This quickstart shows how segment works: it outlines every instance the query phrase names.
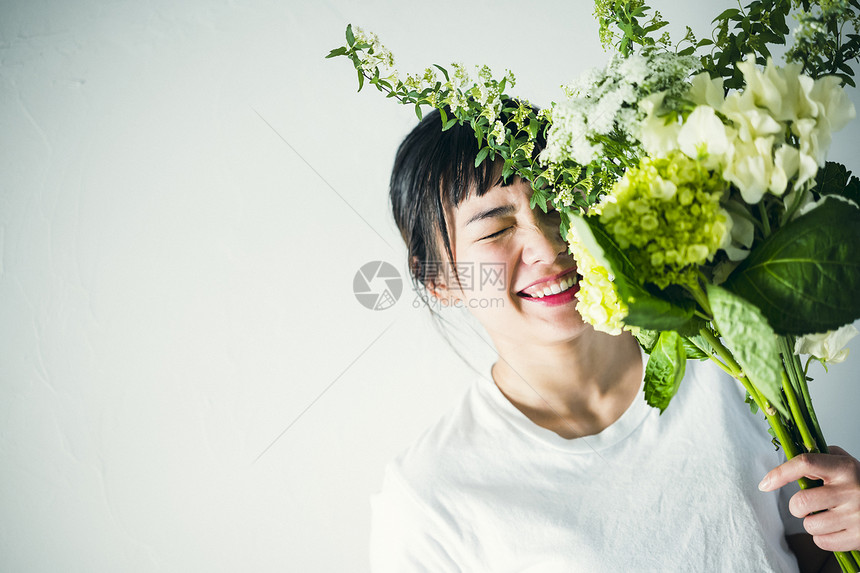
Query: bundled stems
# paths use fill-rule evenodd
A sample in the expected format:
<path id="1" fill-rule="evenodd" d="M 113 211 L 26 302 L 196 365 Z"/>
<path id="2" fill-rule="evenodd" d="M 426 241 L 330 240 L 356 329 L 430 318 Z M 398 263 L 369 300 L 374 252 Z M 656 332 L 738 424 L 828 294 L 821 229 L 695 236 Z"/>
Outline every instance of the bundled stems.
<path id="1" fill-rule="evenodd" d="M 705 327 L 700 330 L 700 334 L 705 340 L 712 351 L 707 353 L 714 362 L 730 375 L 740 381 L 766 418 L 785 454 L 786 458 L 790 459 L 804 452 L 815 453 L 828 451 L 812 406 L 804 371 L 797 356 L 793 351 L 793 341 L 791 337 L 781 336 L 779 342 L 784 366 L 782 374 L 782 388 L 790 413 L 790 418 L 786 420 L 765 398 L 735 359 L 732 353 L 709 327 Z M 860 550 L 849 552 L 833 552 L 843 571 L 852 573 L 860 571 Z M 820 481 L 802 478 L 797 481 L 802 490 L 822 485 Z"/>

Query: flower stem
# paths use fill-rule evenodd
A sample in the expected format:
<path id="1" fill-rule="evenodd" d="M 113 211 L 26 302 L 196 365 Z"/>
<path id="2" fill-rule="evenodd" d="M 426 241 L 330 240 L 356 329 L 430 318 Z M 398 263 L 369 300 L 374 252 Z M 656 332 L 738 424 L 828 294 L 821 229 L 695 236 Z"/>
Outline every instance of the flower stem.
<path id="1" fill-rule="evenodd" d="M 787 459 L 791 459 L 800 453 L 797 446 L 788 429 L 785 425 L 780 414 L 762 395 L 751 380 L 747 377 L 730 352 L 708 328 L 701 328 L 700 333 L 720 356 L 729 368 L 728 372 L 739 380 L 764 414 L 777 439 L 782 447 Z M 803 490 L 814 486 L 816 482 L 803 478 L 799 478 L 798 483 Z"/>
<path id="2" fill-rule="evenodd" d="M 793 352 L 794 344 L 793 336 L 780 336 L 779 342 L 785 366 L 795 390 L 795 394 L 799 394 L 802 400 L 800 407 L 803 414 L 803 419 L 806 423 L 813 436 L 819 452 L 828 453 L 828 448 L 820 428 L 812 403 L 807 384 L 805 370 L 800 363 L 800 358 Z"/>
<path id="3" fill-rule="evenodd" d="M 763 200 L 758 205 L 762 221 L 763 233 L 765 239 L 770 235 L 771 231 L 767 209 Z"/>
<path id="4" fill-rule="evenodd" d="M 705 319 L 710 320 L 713 315 L 713 313 L 706 294 L 697 281 L 693 281 L 693 284 L 687 285 L 687 290 L 693 297 L 705 313 Z M 707 280 L 699 270 L 699 275 L 702 280 L 707 282 Z"/>
<path id="5" fill-rule="evenodd" d="M 814 439 L 808 427 L 793 387 L 784 369 L 781 373 L 783 382 L 782 386 L 792 415 L 793 420 L 800 433 L 805 448 L 807 452 L 814 453 L 818 453 L 818 448 Z"/>
<path id="6" fill-rule="evenodd" d="M 851 554 L 856 553 L 852 551 L 851 553 L 845 552 L 833 552 L 843 572 L 848 573 L 854 573 L 860 570 L 854 556 Z"/>

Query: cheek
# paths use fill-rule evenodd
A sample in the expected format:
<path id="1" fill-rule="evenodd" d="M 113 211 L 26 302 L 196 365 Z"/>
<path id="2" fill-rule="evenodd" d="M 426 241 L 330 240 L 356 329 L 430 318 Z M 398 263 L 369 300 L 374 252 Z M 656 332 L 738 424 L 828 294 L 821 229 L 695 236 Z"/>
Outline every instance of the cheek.
<path id="1" fill-rule="evenodd" d="M 511 290 L 514 266 L 513 261 L 506 257 L 507 253 L 504 249 L 495 248 L 487 250 L 484 256 L 474 261 L 474 292 L 487 296 L 503 296 Z"/>

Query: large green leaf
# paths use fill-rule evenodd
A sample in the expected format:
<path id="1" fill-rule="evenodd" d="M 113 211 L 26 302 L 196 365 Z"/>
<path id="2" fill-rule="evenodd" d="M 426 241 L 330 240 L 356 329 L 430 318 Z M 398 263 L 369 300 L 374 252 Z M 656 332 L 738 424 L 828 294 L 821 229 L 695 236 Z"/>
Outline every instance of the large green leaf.
<path id="1" fill-rule="evenodd" d="M 623 320 L 625 324 L 658 331 L 669 330 L 681 330 L 690 323 L 693 318 L 694 309 L 692 304 L 684 305 L 664 299 L 651 293 L 635 279 L 635 270 L 632 263 L 607 232 L 596 217 L 570 216 L 570 223 L 588 251 L 596 258 L 598 262 L 612 272 L 619 297 L 628 307 L 628 316 Z"/>
<path id="2" fill-rule="evenodd" d="M 831 198 L 815 209 L 776 231 L 754 251 L 730 276 L 723 286 L 759 307 L 775 331 L 781 334 L 799 335 L 831 331 L 860 317 L 860 210 L 842 200 Z"/>
<path id="3" fill-rule="evenodd" d="M 747 377 L 772 405 L 783 414 L 788 416 L 788 412 L 783 402 L 781 393 L 782 379 L 782 362 L 780 356 L 777 336 L 764 316 L 756 306 L 731 292 L 719 286 L 707 284 L 707 294 L 713 314 L 713 320 L 726 345 Z"/>
<path id="4" fill-rule="evenodd" d="M 661 332 L 656 344 L 652 350 L 645 371 L 644 390 L 646 402 L 653 407 L 659 408 L 662 414 L 668 406 L 671 400 L 677 392 L 685 372 L 686 354 L 682 337 L 673 331 Z"/>

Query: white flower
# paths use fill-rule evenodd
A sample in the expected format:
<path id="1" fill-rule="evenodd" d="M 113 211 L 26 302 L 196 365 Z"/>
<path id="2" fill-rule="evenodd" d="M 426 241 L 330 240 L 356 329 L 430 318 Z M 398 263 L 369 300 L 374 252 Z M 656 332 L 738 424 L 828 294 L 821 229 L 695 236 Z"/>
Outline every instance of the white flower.
<path id="1" fill-rule="evenodd" d="M 822 361 L 831 364 L 843 362 L 848 357 L 849 349 L 845 347 L 848 341 L 858 334 L 858 330 L 851 324 L 847 324 L 834 331 L 824 333 L 810 334 L 797 338 L 795 346 L 795 354 L 809 354 Z"/>
<path id="2" fill-rule="evenodd" d="M 375 33 L 367 32 L 359 27 L 354 27 L 353 32 L 357 44 L 370 44 L 370 46 L 364 53 L 361 62 L 362 70 L 373 75 L 379 67 L 380 77 L 388 79 L 396 79 L 398 75 L 392 53 L 383 45 Z"/>
<path id="3" fill-rule="evenodd" d="M 584 98 L 577 98 L 557 105 L 553 108 L 552 123 L 547 139 L 547 145 L 540 155 L 541 163 L 554 162 L 560 162 L 568 158 L 582 165 L 586 165 L 602 154 L 602 144 L 594 145 L 588 138 L 589 131 L 583 111 L 583 106 L 586 105 Z"/>
<path id="4" fill-rule="evenodd" d="M 665 93 L 660 92 L 645 97 L 639 102 L 638 107 L 646 116 L 642 123 L 640 139 L 643 147 L 649 155 L 656 157 L 664 157 L 670 152 L 676 150 L 678 145 L 678 135 L 681 128 L 673 114 L 666 116 L 657 116 L 658 112 L 661 108 Z"/>
<path id="5" fill-rule="evenodd" d="M 500 146 L 504 145 L 505 141 L 505 134 L 506 136 L 505 128 L 501 121 L 496 120 L 494 126 L 494 127 L 490 135 L 490 137 L 494 139 L 496 143 L 496 145 Z"/>
<path id="6" fill-rule="evenodd" d="M 751 95 L 755 105 L 766 108 L 777 116 L 781 115 L 784 94 L 787 94 L 787 81 L 779 69 L 769 59 L 763 73 L 756 66 L 754 55 L 750 54 L 742 62 L 737 62 L 737 68 L 742 71 L 746 84 L 745 92 Z"/>
<path id="7" fill-rule="evenodd" d="M 712 80 L 708 72 L 704 72 L 692 77 L 691 84 L 687 96 L 692 102 L 701 105 L 707 105 L 718 111 L 721 110 L 724 100 L 723 78 L 719 77 Z"/>
<path id="8" fill-rule="evenodd" d="M 730 146 L 725 127 L 711 106 L 704 105 L 698 105 L 688 117 L 678 133 L 678 145 L 681 151 L 692 159 L 702 158 L 706 168 L 713 169 L 722 163 L 726 153 L 730 151 Z"/>
<path id="9" fill-rule="evenodd" d="M 606 134 L 610 132 L 615 122 L 615 117 L 623 102 L 623 95 L 621 89 L 610 92 L 601 97 L 597 104 L 588 116 L 588 124 L 591 131 L 600 134 Z"/>
<path id="10" fill-rule="evenodd" d="M 729 163 L 724 169 L 722 175 L 724 179 L 734 184 L 739 190 L 744 201 L 750 204 L 758 203 L 770 186 L 773 167 L 772 146 L 774 137 L 758 137 L 752 142 L 745 142 L 736 140 L 734 154 Z"/>
<path id="11" fill-rule="evenodd" d="M 769 114 L 767 110 L 756 106 L 754 94 L 747 90 L 743 92 L 733 92 L 727 96 L 721 111 L 732 121 L 737 130 L 738 136 L 743 142 L 750 142 L 759 137 L 781 134 L 784 130 L 784 126 L 778 122 Z"/>
<path id="12" fill-rule="evenodd" d="M 770 179 L 769 190 L 776 195 L 781 195 L 785 192 L 788 182 L 798 171 L 800 163 L 800 154 L 797 149 L 787 144 L 783 144 L 775 152 L 773 169 Z M 804 183 L 806 179 L 798 181 L 797 187 Z"/>
<path id="13" fill-rule="evenodd" d="M 623 60 L 619 66 L 618 71 L 620 76 L 626 79 L 626 81 L 632 84 L 642 84 L 649 72 L 647 62 L 645 58 L 637 54 L 633 54 Z"/>
<path id="14" fill-rule="evenodd" d="M 799 74 L 802 68 L 799 64 L 789 64 L 784 71 L 786 78 L 786 92 L 783 99 L 781 111 L 775 116 L 782 121 L 796 121 L 801 118 L 814 117 L 818 114 L 817 104 L 810 98 L 814 84 L 814 80 L 807 76 Z"/>
<path id="15" fill-rule="evenodd" d="M 856 108 L 846 94 L 844 89 L 840 84 L 839 78 L 835 76 L 826 76 L 816 80 L 810 94 L 810 98 L 818 104 L 819 115 L 827 119 L 829 131 L 837 131 L 843 128 L 848 122 L 856 117 Z"/>

